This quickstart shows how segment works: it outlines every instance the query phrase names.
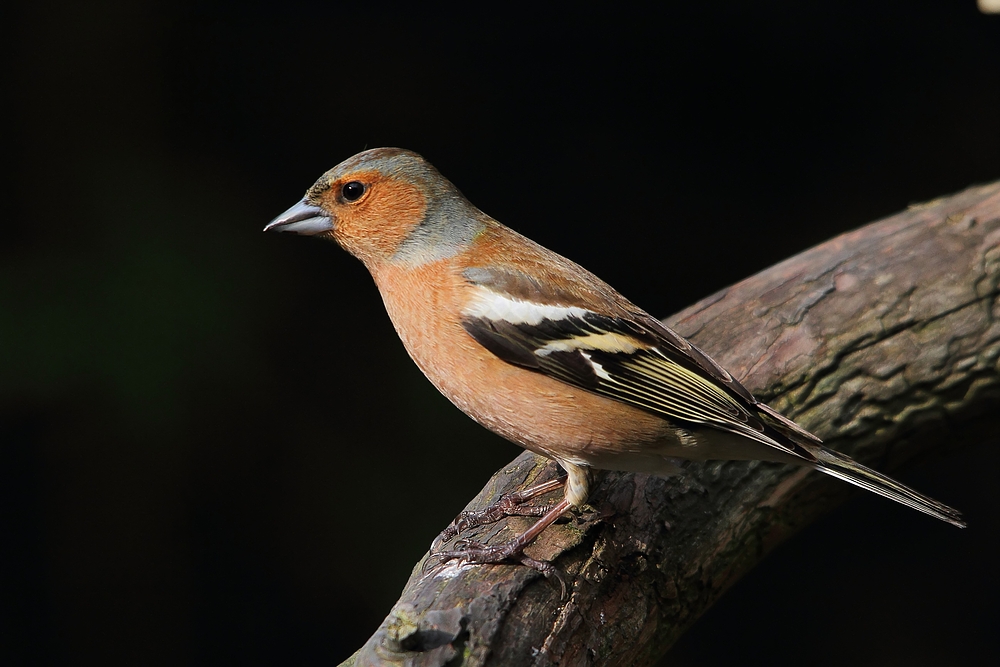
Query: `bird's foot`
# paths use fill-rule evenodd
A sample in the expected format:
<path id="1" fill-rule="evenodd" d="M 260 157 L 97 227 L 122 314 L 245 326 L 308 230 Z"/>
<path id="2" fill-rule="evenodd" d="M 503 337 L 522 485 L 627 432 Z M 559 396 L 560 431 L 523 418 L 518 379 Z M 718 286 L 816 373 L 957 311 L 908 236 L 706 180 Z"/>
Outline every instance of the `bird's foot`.
<path id="1" fill-rule="evenodd" d="M 567 479 L 562 477 L 536 485 L 524 490 L 503 495 L 500 499 L 484 509 L 462 512 L 432 543 L 431 550 L 433 554 L 436 547 L 467 531 L 480 526 L 496 522 L 508 516 L 544 516 L 553 506 L 525 506 L 524 503 L 531 499 L 562 487 Z"/>
<path id="2" fill-rule="evenodd" d="M 460 540 L 456 545 L 456 549 L 432 553 L 431 557 L 437 559 L 442 563 L 457 559 L 469 564 L 499 564 L 513 562 L 533 569 L 541 573 L 548 579 L 557 581 L 560 587 L 560 599 L 565 600 L 567 596 L 567 584 L 561 572 L 550 562 L 537 560 L 525 554 L 523 550 L 527 544 L 521 535 L 516 538 L 503 544 L 495 545 L 487 545 L 470 540 Z"/>
<path id="3" fill-rule="evenodd" d="M 431 561 L 442 563 L 451 560 L 458 559 L 470 564 L 497 564 L 505 562 L 515 562 L 539 571 L 550 579 L 554 577 L 560 584 L 562 600 L 566 595 L 566 584 L 562 576 L 551 563 L 537 560 L 525 555 L 523 551 L 542 531 L 553 523 L 571 507 L 568 500 L 564 499 L 555 505 L 546 509 L 545 514 L 529 529 L 508 542 L 496 545 L 486 545 L 468 540 L 461 540 L 456 549 L 435 552 L 432 547 L 431 553 L 424 565 L 425 570 Z M 523 493 L 535 491 L 538 486 Z M 550 487 L 545 490 L 550 490 L 557 487 Z"/>

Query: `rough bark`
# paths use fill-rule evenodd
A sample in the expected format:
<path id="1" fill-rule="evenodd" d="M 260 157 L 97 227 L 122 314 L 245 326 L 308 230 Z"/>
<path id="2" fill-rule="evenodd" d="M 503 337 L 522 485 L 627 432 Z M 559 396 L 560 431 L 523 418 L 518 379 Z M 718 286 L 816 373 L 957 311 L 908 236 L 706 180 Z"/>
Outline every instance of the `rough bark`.
<path id="1" fill-rule="evenodd" d="M 665 322 L 706 350 L 754 393 L 823 438 L 827 444 L 885 472 L 926 451 L 957 446 L 971 433 L 1000 427 L 1000 181 L 924 204 L 828 241 L 706 299 Z M 418 562 L 402 596 L 377 632 L 346 665 L 652 665 L 694 620 L 774 546 L 848 496 L 852 487 L 803 468 L 753 462 L 690 463 L 685 475 L 669 478 L 607 472 L 590 498 L 594 508 L 549 529 L 527 552 L 535 558 L 553 560 L 568 581 L 568 599 L 560 599 L 559 586 L 526 567 L 449 565 L 424 569 Z M 526 452 L 497 474 L 468 508 L 482 508 L 504 493 L 557 474 L 555 465 Z M 507 540 L 535 519 L 511 518 L 471 536 L 484 542 Z"/>

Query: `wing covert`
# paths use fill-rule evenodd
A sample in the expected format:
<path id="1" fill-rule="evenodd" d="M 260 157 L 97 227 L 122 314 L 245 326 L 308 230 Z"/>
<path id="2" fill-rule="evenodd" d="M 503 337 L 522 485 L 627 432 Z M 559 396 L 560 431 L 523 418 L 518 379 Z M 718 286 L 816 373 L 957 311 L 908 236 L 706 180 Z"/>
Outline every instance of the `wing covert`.
<path id="1" fill-rule="evenodd" d="M 563 317 L 534 318 L 529 306 L 520 303 L 521 311 L 505 313 L 509 319 L 467 313 L 463 323 L 465 330 L 482 345 L 503 360 L 550 376 L 576 386 L 663 416 L 681 424 L 704 424 L 743 435 L 790 452 L 790 447 L 766 434 L 764 424 L 737 396 L 732 395 L 698 363 L 677 351 L 672 343 L 632 320 L 607 316 L 579 309 L 549 312 Z"/>

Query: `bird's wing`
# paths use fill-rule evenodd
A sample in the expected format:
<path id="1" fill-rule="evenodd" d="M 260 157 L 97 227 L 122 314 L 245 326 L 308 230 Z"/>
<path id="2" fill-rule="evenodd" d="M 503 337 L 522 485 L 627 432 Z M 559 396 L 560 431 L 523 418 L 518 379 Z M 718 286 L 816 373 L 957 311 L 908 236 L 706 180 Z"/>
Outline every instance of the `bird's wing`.
<path id="1" fill-rule="evenodd" d="M 706 425 L 747 437 L 808 460 L 815 458 L 781 433 L 791 431 L 816 442 L 820 440 L 766 406 L 757 402 L 750 393 L 707 355 L 654 318 L 640 311 L 610 315 L 579 305 L 561 305 L 518 299 L 505 290 L 494 291 L 479 271 L 473 299 L 463 314 L 463 328 L 481 345 L 506 362 L 540 372 L 570 384 L 665 417 L 678 424 Z"/>

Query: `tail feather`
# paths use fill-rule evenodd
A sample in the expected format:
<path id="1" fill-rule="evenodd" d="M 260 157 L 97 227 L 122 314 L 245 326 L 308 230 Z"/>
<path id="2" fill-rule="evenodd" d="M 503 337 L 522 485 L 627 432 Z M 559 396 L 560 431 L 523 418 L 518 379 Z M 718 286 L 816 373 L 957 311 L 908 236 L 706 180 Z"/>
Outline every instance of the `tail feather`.
<path id="1" fill-rule="evenodd" d="M 960 512 L 926 496 L 880 473 L 866 467 L 846 456 L 823 447 L 808 447 L 817 459 L 813 467 L 822 472 L 895 501 L 958 527 L 965 528 L 967 524 L 962 520 Z"/>

